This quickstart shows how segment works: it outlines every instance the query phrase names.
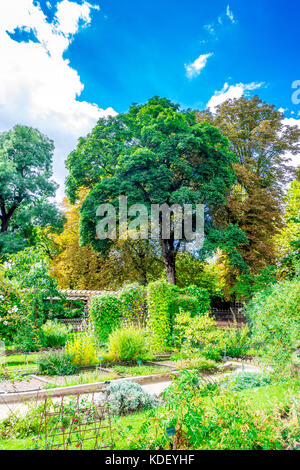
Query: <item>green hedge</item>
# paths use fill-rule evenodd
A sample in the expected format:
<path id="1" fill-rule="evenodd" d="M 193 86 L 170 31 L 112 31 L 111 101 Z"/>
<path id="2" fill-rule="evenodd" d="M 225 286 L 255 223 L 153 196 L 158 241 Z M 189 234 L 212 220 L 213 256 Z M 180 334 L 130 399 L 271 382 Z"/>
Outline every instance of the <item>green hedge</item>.
<path id="1" fill-rule="evenodd" d="M 210 295 L 208 290 L 207 289 L 198 287 L 194 285 L 192 285 L 182 289 L 182 293 L 183 292 L 190 296 L 196 297 L 198 302 L 198 313 L 204 314 L 209 312 L 211 304 L 210 303 Z"/>
<path id="2" fill-rule="evenodd" d="M 119 326 L 122 316 L 122 303 L 115 295 L 111 294 L 107 294 L 105 295 L 93 297 L 90 304 L 89 313 L 90 318 L 91 322 L 94 327 L 95 333 L 97 339 L 100 344 L 106 342 L 110 333 Z"/>
<path id="3" fill-rule="evenodd" d="M 134 320 L 141 323 L 145 315 L 146 307 L 146 288 L 143 286 L 136 283 L 124 286 L 120 292 L 119 298 L 122 304 L 122 317 L 126 322 L 130 322 Z"/>
<path id="4" fill-rule="evenodd" d="M 153 352 L 162 352 L 172 345 L 173 327 L 176 315 L 181 311 L 190 312 L 192 317 L 202 313 L 204 306 L 200 304 L 199 299 L 201 292 L 198 297 L 193 295 L 188 295 L 187 289 L 181 289 L 165 281 L 159 281 L 148 284 L 147 292 L 147 302 L 148 312 L 147 327 L 149 331 L 150 341 Z M 191 293 L 197 290 L 203 291 L 195 286 L 195 290 L 190 290 Z"/>
<path id="5" fill-rule="evenodd" d="M 147 292 L 147 305 L 148 311 L 147 326 L 149 333 L 150 344 L 153 352 L 164 352 L 171 343 L 171 334 L 170 305 L 174 299 L 174 295 L 179 291 L 179 289 L 165 281 L 156 281 L 148 285 Z"/>

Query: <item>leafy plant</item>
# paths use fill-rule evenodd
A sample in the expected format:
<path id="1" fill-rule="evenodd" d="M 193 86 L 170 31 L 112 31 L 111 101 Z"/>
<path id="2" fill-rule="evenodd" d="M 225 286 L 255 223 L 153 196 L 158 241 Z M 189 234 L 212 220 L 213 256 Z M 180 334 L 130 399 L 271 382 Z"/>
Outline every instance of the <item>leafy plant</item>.
<path id="1" fill-rule="evenodd" d="M 171 328 L 170 305 L 174 298 L 174 293 L 179 291 L 179 289 L 164 281 L 156 281 L 148 285 L 147 292 L 147 303 L 148 311 L 147 328 L 149 332 L 151 348 L 155 352 L 163 352 L 171 345 L 172 335 Z"/>
<path id="2" fill-rule="evenodd" d="M 108 347 L 109 355 L 115 362 L 122 361 L 128 362 L 130 361 L 143 360 L 149 356 L 145 330 L 143 330 L 134 326 L 126 326 L 128 327 L 119 328 L 115 330 L 109 335 L 108 342 Z"/>
<path id="3" fill-rule="evenodd" d="M 195 369 L 199 370 L 212 372 L 216 370 L 217 368 L 217 364 L 214 360 L 208 359 L 204 357 L 194 357 L 196 358 L 184 359 L 178 360 L 175 364 L 176 368 L 180 370 L 183 369 Z"/>
<path id="4" fill-rule="evenodd" d="M 63 351 L 60 352 L 52 351 L 48 353 L 40 356 L 37 361 L 41 373 L 47 375 L 72 375 L 77 371 L 77 367 L 73 363 L 73 356 L 69 352 Z"/>
<path id="5" fill-rule="evenodd" d="M 122 303 L 122 317 L 123 321 L 128 322 L 136 321 L 137 323 L 141 325 L 145 316 L 146 304 L 146 292 L 145 287 L 138 284 L 131 284 L 123 287 L 120 292 L 119 298 Z"/>
<path id="6" fill-rule="evenodd" d="M 43 342 L 45 347 L 61 347 L 65 345 L 67 338 L 68 334 L 71 332 L 71 328 L 63 324 L 59 323 L 55 321 L 48 320 L 42 327 L 43 337 Z"/>
<path id="7" fill-rule="evenodd" d="M 248 353 L 250 345 L 249 328 L 247 325 L 240 328 L 228 328 L 224 329 L 224 336 L 222 346 L 224 348 L 224 352 L 226 352 L 226 356 L 233 358 L 237 358 L 245 356 Z"/>
<path id="8" fill-rule="evenodd" d="M 244 390 L 263 386 L 268 385 L 272 383 L 272 379 L 269 375 L 256 372 L 239 372 L 241 373 L 234 374 L 227 379 L 222 383 L 222 387 L 223 387 L 230 383 L 230 388 L 235 391 Z"/>
<path id="9" fill-rule="evenodd" d="M 88 332 L 80 332 L 71 334 L 66 343 L 65 349 L 66 353 L 70 355 L 72 363 L 76 366 L 87 366 L 96 364 L 98 361 L 97 355 L 97 351 L 95 339 L 91 332 L 87 331 Z"/>
<path id="10" fill-rule="evenodd" d="M 184 292 L 188 295 L 196 298 L 198 303 L 198 309 L 197 313 L 199 313 L 204 314 L 209 312 L 210 310 L 210 295 L 208 290 L 194 285 L 191 285 L 181 290 Z"/>
<path id="11" fill-rule="evenodd" d="M 134 412 L 145 409 L 154 408 L 158 406 L 159 402 L 157 398 L 147 393 L 143 389 L 139 384 L 129 381 L 122 380 L 111 384 L 107 386 L 108 396 L 108 400 L 107 404 L 109 408 L 112 413 L 117 415 L 124 414 L 130 412 Z"/>
<path id="12" fill-rule="evenodd" d="M 90 304 L 89 314 L 90 316 L 91 322 L 94 328 L 96 337 L 99 343 L 105 343 L 107 340 L 110 333 L 116 328 L 120 325 L 120 321 L 122 316 L 122 303 L 115 295 L 111 294 L 105 294 L 107 295 L 93 297 Z"/>
<path id="13" fill-rule="evenodd" d="M 256 295 L 248 307 L 246 312 L 251 328 L 254 342 L 260 343 L 265 359 L 270 362 L 279 369 L 289 372 L 291 368 L 291 356 L 296 349 L 299 342 L 300 320 L 300 281 L 297 279 L 284 281 L 273 286 L 269 291 L 265 291 Z"/>

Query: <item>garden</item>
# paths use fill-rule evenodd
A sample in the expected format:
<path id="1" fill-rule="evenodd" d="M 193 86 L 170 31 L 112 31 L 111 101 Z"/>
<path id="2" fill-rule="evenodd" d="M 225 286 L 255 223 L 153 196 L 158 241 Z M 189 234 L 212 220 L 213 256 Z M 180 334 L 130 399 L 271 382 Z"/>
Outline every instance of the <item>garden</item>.
<path id="1" fill-rule="evenodd" d="M 91 133 L 80 141 L 67 160 L 67 196 L 60 211 L 49 201 L 51 185 L 48 179 L 53 149 L 46 137 L 36 130 L 20 126 L 0 136 L 0 158 L 7 163 L 14 148 L 17 162 L 6 176 L 28 188 L 0 237 L 0 449 L 33 450 L 300 450 L 300 288 L 299 225 L 300 191 L 299 172 L 277 167 L 286 149 L 296 152 L 300 133 L 283 128 L 281 113 L 257 98 L 232 100 L 221 105 L 215 116 L 203 112 L 183 111 L 167 99 L 154 97 L 145 104 L 132 106 L 127 113 L 99 121 Z M 122 221 L 117 210 L 124 193 L 130 203 L 148 208 L 153 204 L 202 204 L 204 212 L 204 242 L 198 246 L 186 237 L 176 237 L 176 214 L 170 215 L 170 237 L 164 238 L 162 216 L 156 238 L 129 237 L 135 229 L 145 230 L 142 220 L 129 212 L 127 238 L 99 237 L 99 203 L 112 206 L 116 216 L 112 232 L 121 230 Z M 8 185 L 1 196 L 8 208 L 16 192 Z M 38 196 L 45 187 L 42 205 L 31 199 L 34 190 Z M 291 184 L 283 195 L 282 185 L 289 174 Z M 247 158 L 238 157 L 247 143 Z M 24 218 L 25 208 L 31 216 L 29 226 Z M 20 171 L 22 158 L 28 172 Z M 28 161 L 28 148 L 36 151 Z M 45 224 L 45 210 L 51 219 Z M 232 126 L 225 125 L 230 114 Z"/>

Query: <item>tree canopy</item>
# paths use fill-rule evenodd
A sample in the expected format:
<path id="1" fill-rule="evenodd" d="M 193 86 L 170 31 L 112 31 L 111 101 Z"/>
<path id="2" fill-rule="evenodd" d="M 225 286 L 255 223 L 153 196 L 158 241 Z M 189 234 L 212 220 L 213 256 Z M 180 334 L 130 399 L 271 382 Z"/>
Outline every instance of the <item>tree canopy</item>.
<path id="1" fill-rule="evenodd" d="M 128 205 L 142 203 L 149 209 L 151 204 L 205 204 L 205 228 L 209 243 L 203 248 L 211 251 L 221 244 L 232 260 L 242 266 L 242 259 L 234 247 L 241 243 L 247 243 L 247 239 L 238 228 L 233 225 L 219 227 L 214 218 L 215 210 L 226 203 L 226 196 L 235 179 L 233 165 L 235 158 L 228 141 L 216 127 L 206 122 L 197 123 L 195 113 L 190 111 L 180 111 L 178 106 L 163 98 L 154 97 L 145 104 L 132 106 L 127 113 L 105 119 L 100 119 L 91 133 L 85 139 L 81 139 L 77 147 L 68 157 L 67 166 L 69 173 L 66 184 L 71 203 L 75 201 L 78 196 L 80 188 L 88 188 L 89 192 L 81 207 L 80 232 L 82 244 L 91 243 L 95 250 L 104 253 L 110 248 L 112 242 L 96 238 L 97 212 L 98 206 L 103 203 L 110 203 L 117 208 L 119 195 L 128 196 Z M 176 255 L 185 240 L 176 240 L 172 229 L 169 239 L 164 239 L 160 228 L 159 238 L 169 282 L 175 283 L 175 263 Z"/>
<path id="2" fill-rule="evenodd" d="M 58 228 L 62 227 L 62 218 L 56 206 L 51 200 L 55 195 L 57 185 L 51 180 L 52 172 L 52 160 L 54 148 L 53 142 L 37 130 L 26 126 L 16 125 L 11 131 L 0 133 L 0 221 L 1 225 L 0 242 L 0 251 L 4 253 L 17 251 L 24 248 L 33 231 L 34 226 L 50 226 Z"/>
<path id="3" fill-rule="evenodd" d="M 296 127 L 284 125 L 282 113 L 276 110 L 274 106 L 266 103 L 255 96 L 251 99 L 243 97 L 239 99 L 229 100 L 218 106 L 214 115 L 206 111 L 198 113 L 198 121 L 203 122 L 209 122 L 219 128 L 224 135 L 228 137 L 232 150 L 237 157 L 234 167 L 238 181 L 231 189 L 226 202 L 217 215 L 219 222 L 226 224 L 230 223 L 237 224 L 247 236 L 249 243 L 240 246 L 239 251 L 254 274 L 258 273 L 268 265 L 275 262 L 276 254 L 274 243 L 274 234 L 279 232 L 282 226 L 282 204 L 285 185 L 294 178 L 295 170 L 289 163 L 285 153 L 297 154 L 300 149 L 300 130 Z"/>

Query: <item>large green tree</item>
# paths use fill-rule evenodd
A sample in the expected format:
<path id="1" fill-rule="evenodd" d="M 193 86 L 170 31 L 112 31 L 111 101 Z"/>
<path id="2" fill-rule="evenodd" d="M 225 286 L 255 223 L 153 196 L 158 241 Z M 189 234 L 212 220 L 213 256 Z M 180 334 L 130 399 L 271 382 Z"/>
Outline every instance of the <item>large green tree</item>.
<path id="1" fill-rule="evenodd" d="M 221 244 L 235 262 L 243 263 L 235 249 L 236 244 L 248 242 L 241 232 L 234 226 L 223 227 L 222 234 L 214 223 L 213 218 L 214 211 L 226 202 L 226 194 L 235 180 L 235 176 L 232 164 L 235 158 L 229 147 L 229 142 L 217 128 L 207 123 L 196 123 L 195 112 L 181 112 L 178 106 L 163 98 L 154 97 L 143 105 L 133 105 L 128 112 L 109 119 L 100 119 L 90 135 L 85 139 L 81 139 L 76 149 L 67 158 L 67 167 L 70 173 L 67 179 L 67 191 L 71 201 L 75 201 L 82 186 L 91 189 L 81 207 L 80 231 L 82 243 L 91 243 L 96 251 L 105 252 L 110 246 L 109 240 L 102 240 L 96 237 L 97 218 L 96 213 L 98 206 L 103 203 L 111 203 L 118 209 L 119 195 L 128 196 L 128 205 L 140 203 L 145 205 L 150 212 L 151 204 L 205 204 L 205 227 L 207 234 L 207 247 L 211 250 Z M 175 266 L 176 256 L 185 243 L 186 239 L 177 240 L 173 223 L 169 238 L 165 238 L 162 232 L 162 219 L 160 219 L 159 239 L 168 279 L 172 283 L 176 282 Z"/>
<path id="2" fill-rule="evenodd" d="M 257 274 L 268 265 L 275 262 L 276 252 L 274 244 L 274 234 L 279 232 L 282 226 L 282 206 L 284 189 L 287 182 L 294 178 L 295 170 L 290 164 L 286 157 L 286 151 L 296 155 L 300 150 L 300 130 L 295 126 L 284 125 L 282 113 L 276 110 L 274 106 L 266 103 L 255 96 L 250 99 L 243 97 L 239 99 L 229 100 L 218 106 L 214 114 L 205 111 L 198 114 L 198 122 L 209 122 L 219 128 L 224 135 L 228 137 L 233 151 L 237 157 L 234 167 L 237 177 L 237 183 L 232 187 L 226 203 L 216 215 L 220 222 L 237 224 L 247 236 L 249 244 L 240 247 L 240 252 L 253 273 Z"/>
<path id="3" fill-rule="evenodd" d="M 51 140 L 37 130 L 26 126 L 16 125 L 11 131 L 0 133 L 0 222 L 1 226 L 0 241 L 0 253 L 14 252 L 24 248 L 32 235 L 35 226 L 44 226 L 62 227 L 62 218 L 56 206 L 51 200 L 55 195 L 57 185 L 51 180 L 52 172 L 52 161 L 54 146 Z"/>

